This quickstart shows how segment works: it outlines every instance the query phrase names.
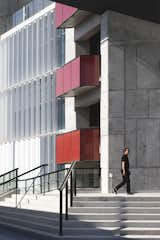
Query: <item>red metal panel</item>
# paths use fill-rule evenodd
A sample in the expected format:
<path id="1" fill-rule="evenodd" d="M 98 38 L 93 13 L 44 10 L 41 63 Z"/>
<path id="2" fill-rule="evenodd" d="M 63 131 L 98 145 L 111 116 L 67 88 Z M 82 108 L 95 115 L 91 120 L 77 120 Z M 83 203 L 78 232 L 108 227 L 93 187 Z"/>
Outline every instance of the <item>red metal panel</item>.
<path id="1" fill-rule="evenodd" d="M 57 70 L 56 73 L 56 96 L 61 96 L 59 95 L 63 94 L 64 90 L 64 70 L 65 69 L 61 68 Z"/>
<path id="2" fill-rule="evenodd" d="M 63 6 L 63 22 L 64 22 L 72 16 L 78 9 L 70 6 L 64 5 Z"/>
<path id="3" fill-rule="evenodd" d="M 100 130 L 98 129 L 93 129 L 93 160 L 100 160 L 99 148 L 100 140 Z"/>
<path id="4" fill-rule="evenodd" d="M 72 89 L 74 89 L 80 87 L 80 57 L 78 58 L 73 61 L 72 62 Z"/>
<path id="5" fill-rule="evenodd" d="M 99 136 L 99 129 L 85 129 L 81 130 L 77 130 L 57 136 L 56 139 L 56 162 L 59 164 L 68 163 L 72 162 L 76 160 L 82 160 L 80 161 L 87 160 L 98 160 L 100 159 L 99 150 L 100 137 Z"/>
<path id="6" fill-rule="evenodd" d="M 71 161 L 80 160 L 80 131 L 78 130 L 74 131 L 72 133 L 72 146 L 71 144 L 72 148 L 72 152 Z"/>
<path id="7" fill-rule="evenodd" d="M 72 141 L 72 133 L 67 133 L 63 135 L 64 140 L 63 141 L 63 149 L 64 147 L 63 156 L 63 162 L 68 163 L 72 162 L 71 161 L 72 153 L 72 147 L 71 149 Z"/>
<path id="8" fill-rule="evenodd" d="M 57 3 L 56 2 L 55 15 L 55 20 L 56 28 L 57 28 L 62 24 L 63 18 L 63 4 Z"/>
<path id="9" fill-rule="evenodd" d="M 64 85 L 63 92 L 66 93 L 70 90 L 72 89 L 72 64 L 71 62 L 67 64 L 64 66 Z"/>
<path id="10" fill-rule="evenodd" d="M 64 145 L 63 142 L 64 137 L 63 139 L 63 134 L 61 135 L 57 135 L 56 138 L 56 163 L 59 164 L 63 163 L 63 155 L 64 157 L 63 148 L 64 150 L 63 146 Z"/>
<path id="11" fill-rule="evenodd" d="M 98 87 L 99 81 L 99 57 L 97 56 L 81 56 L 81 86 L 88 86 L 97 85 Z"/>
<path id="12" fill-rule="evenodd" d="M 86 129 L 88 130 L 81 130 L 81 160 L 92 160 L 93 158 L 93 151 L 92 140 L 93 142 L 92 135 L 92 130 L 90 130 Z"/>

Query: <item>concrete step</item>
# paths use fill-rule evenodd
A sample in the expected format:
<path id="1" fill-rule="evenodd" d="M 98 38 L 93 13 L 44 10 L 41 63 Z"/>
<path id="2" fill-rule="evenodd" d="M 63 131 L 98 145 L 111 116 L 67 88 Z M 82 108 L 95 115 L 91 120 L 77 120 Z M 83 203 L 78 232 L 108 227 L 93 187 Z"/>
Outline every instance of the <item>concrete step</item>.
<path id="1" fill-rule="evenodd" d="M 150 228 L 152 227 L 148 228 L 144 227 L 145 228 L 131 227 L 127 227 L 129 228 L 125 228 L 120 230 L 122 236 L 123 235 L 141 235 L 145 236 L 154 235 L 160 235 L 160 228 L 152 228 L 154 227 Z"/>
<path id="2" fill-rule="evenodd" d="M 120 208 L 118 207 L 93 207 L 95 208 L 91 207 L 73 207 L 69 209 L 69 212 L 72 213 L 120 213 Z"/>
<path id="3" fill-rule="evenodd" d="M 70 213 L 69 218 L 69 219 L 73 220 L 77 219 L 78 220 L 96 220 L 94 221 L 99 220 L 118 220 L 120 219 L 120 215 L 115 213 L 89 213 L 83 214 L 85 213 Z"/>
<path id="4" fill-rule="evenodd" d="M 160 214 L 160 208 L 158 207 L 125 207 L 121 208 L 121 213 L 140 213 L 138 214 L 142 213 L 143 215 L 143 213 L 148 214 L 146 213 L 151 214 Z"/>
<path id="5" fill-rule="evenodd" d="M 160 214 L 148 214 L 142 213 L 144 214 L 140 213 L 126 213 L 128 214 L 124 214 L 121 216 L 121 220 L 124 220 L 122 221 L 127 220 L 149 220 L 147 221 L 156 220 L 160 220 Z"/>
<path id="6" fill-rule="evenodd" d="M 74 200 L 73 205 L 75 207 L 153 207 L 153 202 L 151 201 L 132 201 L 134 202 L 130 201 L 129 202 L 127 201 L 123 201 L 125 202 L 121 201 L 86 201 L 88 202 L 82 201 Z M 160 209 L 160 202 L 155 202 L 154 200 L 154 207 L 159 207 Z"/>
<path id="7" fill-rule="evenodd" d="M 127 221 L 123 221 L 121 224 L 121 228 L 124 227 L 122 228 L 133 227 L 138 227 L 145 228 L 143 227 L 151 228 L 149 227 L 159 228 L 160 226 L 160 219 L 159 221 L 157 220 L 129 220 Z"/>
<path id="8" fill-rule="evenodd" d="M 73 203 L 73 207 L 119 207 L 120 205 L 121 204 L 117 201 L 86 201 L 88 202 L 82 201 L 74 201 Z"/>
<path id="9" fill-rule="evenodd" d="M 52 222 L 50 222 L 50 225 L 45 223 L 41 224 L 35 222 L 31 222 L 20 219 L 2 216 L 0 218 L 0 226 L 5 226 L 25 231 L 29 231 L 29 229 L 31 230 L 30 233 L 35 234 L 37 234 L 40 230 L 40 234 L 44 236 L 44 234 L 47 238 L 52 236 L 53 239 L 56 239 L 59 229 L 57 225 L 57 227 L 53 226 Z M 119 228 L 107 228 L 99 229 L 88 227 L 90 228 L 76 228 L 70 227 L 72 228 L 66 227 L 63 228 L 63 233 L 66 237 L 67 235 L 72 236 L 82 236 L 89 237 L 93 235 L 93 236 L 97 236 L 97 238 L 98 240 L 100 235 L 101 236 L 106 237 L 106 238 L 114 235 L 119 234 Z"/>
<path id="10" fill-rule="evenodd" d="M 74 197 L 74 201 L 81 201 L 85 202 L 90 201 L 115 201 L 113 202 L 117 201 L 125 203 L 126 202 L 145 202 L 143 201 L 148 202 L 160 202 L 160 196 L 139 196 L 133 195 L 119 196 L 115 195 L 115 196 L 110 195 L 106 196 L 91 196 L 87 195 L 81 196 L 77 195 L 79 196 Z"/>

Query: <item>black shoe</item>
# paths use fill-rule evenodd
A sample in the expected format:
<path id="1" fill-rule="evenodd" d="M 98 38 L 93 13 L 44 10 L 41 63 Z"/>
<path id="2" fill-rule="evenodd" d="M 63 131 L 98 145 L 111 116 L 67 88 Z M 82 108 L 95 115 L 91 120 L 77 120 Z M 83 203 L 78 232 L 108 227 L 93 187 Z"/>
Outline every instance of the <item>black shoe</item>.
<path id="1" fill-rule="evenodd" d="M 117 194 L 117 189 L 116 188 L 117 187 L 113 188 L 114 193 Z"/>
<path id="2" fill-rule="evenodd" d="M 131 192 L 126 193 L 129 195 L 133 195 L 135 193 Z"/>

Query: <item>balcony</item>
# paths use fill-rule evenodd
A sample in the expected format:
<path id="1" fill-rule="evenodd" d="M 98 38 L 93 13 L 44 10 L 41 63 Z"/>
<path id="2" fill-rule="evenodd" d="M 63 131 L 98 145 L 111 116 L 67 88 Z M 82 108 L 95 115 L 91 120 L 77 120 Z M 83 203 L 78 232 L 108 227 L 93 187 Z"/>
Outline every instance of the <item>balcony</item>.
<path id="1" fill-rule="evenodd" d="M 82 10 L 80 10 L 76 8 L 59 3 L 56 3 L 56 9 L 55 13 L 56 19 L 56 28 L 60 27 L 67 28 L 75 27 L 77 25 L 82 21 L 88 16 L 90 15 L 90 13 Z"/>
<path id="2" fill-rule="evenodd" d="M 56 163 L 59 164 L 70 163 L 76 160 L 81 161 L 99 161 L 100 158 L 99 151 L 100 136 L 100 132 L 98 128 L 93 128 L 95 129 L 85 129 L 77 130 L 70 132 L 62 134 L 56 136 Z"/>
<path id="3" fill-rule="evenodd" d="M 92 56 L 81 56 L 66 64 L 62 67 L 56 71 L 56 95 L 57 97 L 62 95 L 69 96 L 75 96 L 80 94 L 80 93 L 85 91 L 99 86 L 100 66 L 100 62 L 99 64 L 100 59 L 98 55 L 94 55 Z"/>

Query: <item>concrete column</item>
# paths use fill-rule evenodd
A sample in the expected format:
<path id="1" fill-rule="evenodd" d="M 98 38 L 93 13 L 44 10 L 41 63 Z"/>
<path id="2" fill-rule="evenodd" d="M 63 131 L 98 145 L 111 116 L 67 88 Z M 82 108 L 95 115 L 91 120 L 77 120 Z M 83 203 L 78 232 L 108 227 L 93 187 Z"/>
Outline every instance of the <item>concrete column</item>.
<path id="1" fill-rule="evenodd" d="M 75 58 L 76 54 L 76 51 L 74 39 L 74 28 L 68 28 L 70 29 L 66 29 L 65 32 L 65 63 L 67 63 Z"/>
<path id="2" fill-rule="evenodd" d="M 71 131 L 76 129 L 76 119 L 75 104 L 75 98 L 73 97 L 66 97 L 65 100 L 65 128 L 67 131 Z"/>
<path id="3" fill-rule="evenodd" d="M 108 34 L 107 27 L 108 29 L 107 19 L 107 15 L 105 12 L 102 16 L 101 23 L 101 86 L 100 107 L 100 157 L 101 177 L 101 189 L 103 193 L 108 193 L 109 191 L 109 78 L 108 63 L 109 47 Z"/>

